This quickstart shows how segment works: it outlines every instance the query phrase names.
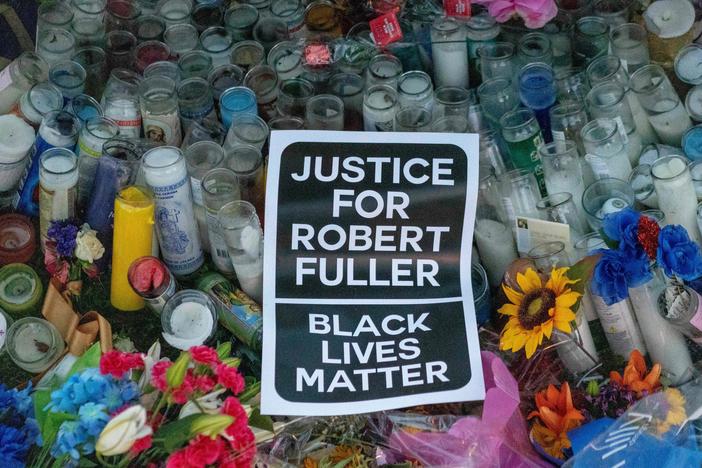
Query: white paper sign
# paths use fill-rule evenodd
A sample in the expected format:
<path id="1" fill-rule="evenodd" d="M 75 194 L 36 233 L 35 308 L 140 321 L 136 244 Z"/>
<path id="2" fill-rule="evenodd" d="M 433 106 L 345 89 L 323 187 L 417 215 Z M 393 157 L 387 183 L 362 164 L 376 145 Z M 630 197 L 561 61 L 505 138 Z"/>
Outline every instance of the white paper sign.
<path id="1" fill-rule="evenodd" d="M 478 186 L 478 136 L 470 134 L 274 131 L 271 138 L 267 185 L 264 268 L 262 401 L 263 414 L 308 415 L 336 415 L 361 413 L 416 405 L 484 399 L 485 394 L 472 293 L 470 256 Z"/>

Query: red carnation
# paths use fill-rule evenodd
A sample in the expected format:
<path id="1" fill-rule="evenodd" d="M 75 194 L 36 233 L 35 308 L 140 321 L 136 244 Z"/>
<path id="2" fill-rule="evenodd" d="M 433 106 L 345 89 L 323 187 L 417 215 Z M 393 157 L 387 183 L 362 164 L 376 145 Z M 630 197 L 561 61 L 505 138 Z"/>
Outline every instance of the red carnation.
<path id="1" fill-rule="evenodd" d="M 100 369 L 100 373 L 104 375 L 109 374 L 116 378 L 120 378 L 127 372 L 136 368 L 143 368 L 144 364 L 143 357 L 137 353 L 124 353 L 117 350 L 112 350 L 101 356 L 99 367 Z"/>
<path id="2" fill-rule="evenodd" d="M 228 366 L 224 364 L 219 364 L 216 369 L 217 378 L 219 384 L 229 389 L 235 394 L 241 393 L 245 387 L 245 383 L 243 378 L 237 368 Z"/>
<path id="3" fill-rule="evenodd" d="M 129 453 L 134 456 L 137 455 L 143 451 L 149 449 L 152 445 L 152 435 L 148 435 L 136 440 L 131 448 L 130 447 Z"/>
<path id="4" fill-rule="evenodd" d="M 172 453 L 168 458 L 166 464 L 166 468 L 191 468 L 186 452 L 187 448 L 185 448 Z"/>
<path id="5" fill-rule="evenodd" d="M 215 365 L 219 364 L 219 358 L 216 351 L 212 348 L 207 346 L 194 346 L 189 349 L 189 352 L 193 360 L 198 363 L 211 365 Z"/>
<path id="6" fill-rule="evenodd" d="M 199 435 L 190 441 L 189 445 L 186 449 L 186 453 L 187 461 L 193 466 L 204 466 L 214 464 L 220 457 L 224 449 L 224 442 L 221 438 L 217 437 L 213 439 L 207 436 Z"/>
<path id="7" fill-rule="evenodd" d="M 652 218 L 645 216 L 641 216 L 638 224 L 637 239 L 650 259 L 655 261 L 658 247 L 658 239 L 660 231 L 660 228 L 657 222 Z"/>
<path id="8" fill-rule="evenodd" d="M 216 381 L 211 377 L 207 375 L 201 375 L 203 376 L 198 376 L 194 378 L 194 385 L 195 389 L 201 392 L 205 393 L 209 393 L 216 385 Z"/>
<path id="9" fill-rule="evenodd" d="M 166 373 L 172 364 L 172 362 L 168 361 L 158 361 L 153 367 L 151 373 L 151 384 L 156 388 L 162 392 L 165 392 L 168 388 L 168 384 L 166 378 Z"/>
<path id="10" fill-rule="evenodd" d="M 196 381 L 191 368 L 187 372 L 183 382 L 181 385 L 173 389 L 172 390 L 171 397 L 172 401 L 178 404 L 185 404 L 189 399 L 194 392 L 196 388 Z"/>

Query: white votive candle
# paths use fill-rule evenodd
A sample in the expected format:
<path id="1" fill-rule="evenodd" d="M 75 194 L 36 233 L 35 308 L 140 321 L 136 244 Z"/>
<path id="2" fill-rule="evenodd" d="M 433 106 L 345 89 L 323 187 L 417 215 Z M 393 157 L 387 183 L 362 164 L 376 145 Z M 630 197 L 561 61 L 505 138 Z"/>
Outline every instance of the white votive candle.
<path id="1" fill-rule="evenodd" d="M 659 113 L 650 115 L 649 120 L 659 138 L 662 143 L 678 147 L 681 145 L 682 136 L 686 130 L 692 126 L 692 122 L 685 108 L 680 101 L 676 102 L 669 100 L 662 100 L 656 104 L 656 108 L 664 111 Z"/>
<path id="2" fill-rule="evenodd" d="M 0 117 L 0 163 L 14 163 L 24 159 L 34 143 L 35 137 L 34 129 L 23 120 L 15 115 L 4 115 Z"/>
<path id="3" fill-rule="evenodd" d="M 675 61 L 675 70 L 676 74 L 680 80 L 686 83 L 695 85 L 702 84 L 702 46 L 693 43 L 681 49 Z"/>
<path id="4" fill-rule="evenodd" d="M 680 156 L 669 156 L 658 160 L 652 165 L 652 173 L 660 210 L 665 214 L 665 221 L 666 225 L 675 224 L 683 226 L 687 231 L 691 239 L 699 243 L 702 241 L 697 224 L 697 198 L 691 174 L 688 168 L 686 159 Z"/>
<path id="5" fill-rule="evenodd" d="M 175 294 L 165 305 L 162 314 L 163 337 L 172 346 L 182 350 L 186 350 L 193 346 L 203 345 L 214 332 L 216 323 L 215 319 L 216 313 L 214 305 L 207 295 L 198 290 L 184 290 Z"/>
<path id="6" fill-rule="evenodd" d="M 480 256 L 487 273 L 491 286 L 496 287 L 501 283 L 504 273 L 511 262 L 518 257 L 514 240 L 511 229 L 497 221 L 489 219 L 481 219 L 476 221 L 475 230 L 475 239 Z"/>

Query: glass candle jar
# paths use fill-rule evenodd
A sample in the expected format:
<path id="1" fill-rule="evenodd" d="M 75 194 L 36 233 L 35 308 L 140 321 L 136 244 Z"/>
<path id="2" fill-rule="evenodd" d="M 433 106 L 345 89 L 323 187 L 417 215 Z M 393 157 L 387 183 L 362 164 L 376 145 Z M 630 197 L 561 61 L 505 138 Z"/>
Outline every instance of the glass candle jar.
<path id="1" fill-rule="evenodd" d="M 628 23 L 633 3 L 629 0 L 596 0 L 593 5 L 593 14 L 598 17 L 603 19 L 610 28 L 613 28 Z"/>
<path id="2" fill-rule="evenodd" d="M 506 142 L 511 159 L 515 167 L 528 170 L 536 176 L 540 192 L 544 197 L 547 193 L 542 164 L 538 151 L 539 146 L 543 145 L 543 138 L 534 113 L 528 109 L 519 109 L 505 113 L 500 120 L 500 126 L 502 130 L 502 136 Z"/>
<path id="3" fill-rule="evenodd" d="M 286 24 L 288 32 L 291 36 L 298 37 L 304 33 L 304 16 L 305 6 L 301 0 L 273 0 L 271 3 L 270 10 L 272 15 Z"/>
<path id="4" fill-rule="evenodd" d="M 584 70 L 580 68 L 570 67 L 555 70 L 555 78 L 557 90 L 558 100 L 563 103 L 570 102 L 577 102 L 584 103 L 586 95 L 589 90 L 589 84 Z"/>
<path id="5" fill-rule="evenodd" d="M 415 106 L 423 107 L 431 112 L 433 108 L 433 87 L 431 79 L 425 72 L 414 70 L 402 74 L 399 78 L 397 86 L 398 92 L 398 101 L 400 108 Z"/>
<path id="6" fill-rule="evenodd" d="M 538 62 L 551 66 L 553 63 L 553 54 L 550 39 L 545 34 L 537 32 L 524 34 L 519 40 L 517 47 L 517 60 L 520 68 L 528 64 Z"/>
<path id="7" fill-rule="evenodd" d="M 163 41 L 170 49 L 172 54 L 177 58 L 188 52 L 195 50 L 199 44 L 199 35 L 196 28 L 189 24 L 176 24 L 167 27 L 163 35 Z"/>
<path id="8" fill-rule="evenodd" d="M 503 78 L 497 78 L 483 82 L 480 86 L 477 91 L 483 112 L 490 122 L 490 125 L 494 128 L 499 128 L 499 123 L 501 119 L 505 114 L 514 110 L 519 106 L 519 98 L 515 89 L 510 80 Z"/>
<path id="9" fill-rule="evenodd" d="M 180 56 L 178 62 L 181 78 L 185 79 L 198 77 L 199 78 L 206 79 L 213 69 L 212 64 L 212 58 L 203 51 L 195 50 L 193 51 L 187 52 Z"/>
<path id="10" fill-rule="evenodd" d="M 465 27 L 450 17 L 440 17 L 435 20 L 431 28 L 432 55 L 434 74 L 434 83 L 436 87 L 449 86 L 468 88 L 469 84 L 468 53 Z"/>
<path id="11" fill-rule="evenodd" d="M 252 33 L 253 39 L 261 44 L 266 52 L 267 54 L 274 45 L 281 41 L 288 40 L 290 37 L 286 22 L 281 19 L 273 17 L 262 17 L 254 26 Z"/>
<path id="12" fill-rule="evenodd" d="M 49 70 L 49 81 L 60 90 L 66 102 L 78 95 L 83 93 L 86 82 L 86 71 L 80 63 L 73 61 L 61 61 L 53 64 Z"/>
<path id="13" fill-rule="evenodd" d="M 377 84 L 386 84 L 396 89 L 399 77 L 402 73 L 402 64 L 398 58 L 392 55 L 386 54 L 378 54 L 371 59 L 366 70 L 366 87 L 368 88 Z"/>
<path id="14" fill-rule="evenodd" d="M 251 40 L 236 42 L 232 48 L 230 59 L 231 63 L 240 67 L 245 72 L 265 62 L 266 54 L 264 47 L 258 42 Z"/>
<path id="15" fill-rule="evenodd" d="M 106 15 L 105 19 L 106 29 L 107 33 L 114 31 L 122 30 L 127 31 L 133 34 L 136 32 L 136 22 L 142 12 L 139 6 L 135 3 L 128 0 L 109 0 L 106 7 Z"/>
<path id="16" fill-rule="evenodd" d="M 171 52 L 169 48 L 165 43 L 158 41 L 147 41 L 139 44 L 134 50 L 134 68 L 136 72 L 142 74 L 146 67 L 151 64 L 158 61 L 165 61 L 170 58 Z"/>
<path id="17" fill-rule="evenodd" d="M 511 80 L 515 73 L 515 61 L 516 61 L 514 44 L 507 42 L 495 42 L 482 45 L 477 51 L 477 55 L 480 63 L 480 71 L 483 82 L 495 78 L 505 78 Z"/>
<path id="18" fill-rule="evenodd" d="M 327 0 L 313 0 L 306 6 L 304 20 L 306 28 L 311 32 L 330 37 L 337 37 L 342 35 L 342 13 L 337 5 L 331 1 Z"/>
<path id="19" fill-rule="evenodd" d="M 173 297 L 178 286 L 176 280 L 166 265 L 157 258 L 152 256 L 142 256 L 131 262 L 128 268 L 127 279 L 131 288 L 136 295 L 141 298 L 148 308 L 160 318 L 164 308 L 169 299 Z M 140 186 L 135 189 L 143 190 Z M 151 196 L 150 192 L 147 196 Z"/>
<path id="20" fill-rule="evenodd" d="M 262 302 L 263 294 L 263 234 L 256 210 L 252 204 L 241 200 L 228 203 L 219 210 L 218 216 L 223 235 L 228 248 L 230 257 L 242 290 L 258 303 Z"/>
<path id="21" fill-rule="evenodd" d="M 559 11 L 569 15 L 576 21 L 585 16 L 588 16 L 592 14 L 592 4 L 591 0 L 555 0 Z"/>
<path id="22" fill-rule="evenodd" d="M 57 328 L 47 320 L 31 317 L 24 317 L 14 322 L 7 331 L 4 348 L 14 363 L 25 371 L 31 373 L 38 374 L 49 368 L 63 354 L 65 347 L 64 341 Z"/>
<path id="23" fill-rule="evenodd" d="M 243 86 L 235 86 L 224 91 L 220 98 L 220 106 L 221 120 L 223 125 L 227 130 L 231 126 L 233 118 L 237 115 L 244 114 L 257 114 L 257 107 L 256 96 L 252 90 Z"/>
<path id="24" fill-rule="evenodd" d="M 233 116 L 232 124 L 225 139 L 224 146 L 226 148 L 244 144 L 253 146 L 262 151 L 268 138 L 270 132 L 267 124 L 262 118 L 254 114 L 248 113 L 241 113 Z"/>
<path id="25" fill-rule="evenodd" d="M 469 133 L 469 126 L 468 121 L 465 117 L 459 116 L 445 116 L 433 120 L 431 127 L 431 132 L 448 133 Z"/>
<path id="26" fill-rule="evenodd" d="M 262 152 L 258 148 L 251 145 L 243 144 L 233 146 L 225 147 L 225 158 L 224 167 L 233 171 L 239 180 L 239 187 L 241 199 L 250 203 L 254 206 L 259 218 L 263 221 L 265 202 L 265 176 Z"/>
<path id="27" fill-rule="evenodd" d="M 265 121 L 277 116 L 276 102 L 278 95 L 278 79 L 274 69 L 267 65 L 258 65 L 247 72 L 244 79 L 244 85 L 249 88 L 255 93 L 257 103 L 258 113 Z"/>
<path id="28" fill-rule="evenodd" d="M 95 97 L 102 96 L 104 87 L 108 77 L 107 62 L 107 57 L 103 49 L 98 47 L 85 47 L 77 50 L 75 55 L 73 56 L 73 60 L 83 66 L 86 72 L 85 89 L 85 93 Z"/>
<path id="29" fill-rule="evenodd" d="M 300 78 L 296 78 L 281 82 L 279 92 L 277 103 L 278 112 L 282 115 L 286 115 L 304 117 L 305 113 L 305 107 L 307 102 L 315 93 L 314 85 L 306 79 Z"/>
<path id="30" fill-rule="evenodd" d="M 17 116 L 11 114 L 0 116 L 0 209 L 8 208 L 11 204 L 18 184 L 24 172 L 31 157 L 30 152 L 35 140 L 35 132 L 32 127 Z"/>
<path id="31" fill-rule="evenodd" d="M 176 86 L 175 82 L 169 78 L 154 76 L 141 81 L 139 88 L 139 99 L 144 133 L 147 138 L 171 146 L 179 146 L 182 140 L 181 127 Z"/>
<path id="32" fill-rule="evenodd" d="M 75 116 L 80 122 L 82 126 L 89 120 L 95 117 L 102 117 L 103 113 L 102 106 L 92 97 L 85 94 L 80 94 L 71 100 L 63 109 Z"/>
<path id="33" fill-rule="evenodd" d="M 562 141 L 569 140 L 576 143 L 580 153 L 584 155 L 584 148 L 580 134 L 582 127 L 587 123 L 589 119 L 583 105 L 578 102 L 573 101 L 562 104 L 558 104 L 550 109 L 550 118 L 553 141 Z"/>
<path id="34" fill-rule="evenodd" d="M 490 173 L 499 176 L 507 171 L 507 165 L 498 144 L 497 135 L 495 131 L 489 130 L 480 133 L 479 152 L 479 169 L 481 178 Z M 462 121 L 466 121 L 466 126 L 469 125 L 466 118 L 459 116 L 448 116 L 436 120 L 433 125 L 433 131 L 435 131 L 439 124 L 443 119 L 457 119 L 452 122 L 448 121 L 448 125 L 453 126 L 458 126 L 457 129 L 462 127 Z M 466 133 L 468 129 L 465 131 L 457 131 L 457 133 Z"/>
<path id="35" fill-rule="evenodd" d="M 139 101 L 139 85 L 141 81 L 141 77 L 132 71 L 125 69 L 114 69 L 111 73 L 107 83 L 103 94 L 102 101 L 104 112 L 104 116 L 114 120 L 120 128 L 120 135 L 126 138 L 138 138 L 141 133 L 142 122 Z"/>
<path id="36" fill-rule="evenodd" d="M 230 32 L 225 28 L 216 26 L 209 28 L 202 32 L 199 40 L 201 49 L 211 57 L 213 67 L 217 67 L 221 65 L 225 65 L 230 63 L 230 55 L 234 40 Z"/>
<path id="37" fill-rule="evenodd" d="M 50 223 L 52 221 L 69 219 L 75 217 L 76 213 L 78 175 L 78 158 L 69 148 L 51 148 L 44 152 L 40 158 L 39 181 L 39 214 L 41 246 L 44 248 Z"/>
<path id="38" fill-rule="evenodd" d="M 527 258 L 533 261 L 538 271 L 544 274 L 550 274 L 553 269 L 571 266 L 571 261 L 566 250 L 566 245 L 562 242 L 556 241 L 541 243 L 531 248 L 527 254 Z"/>
<path id="39" fill-rule="evenodd" d="M 231 32 L 233 37 L 236 42 L 252 39 L 252 33 L 254 25 L 258 22 L 259 16 L 258 10 L 253 6 L 246 4 L 235 4 L 225 13 L 224 22 L 224 26 Z"/>
<path id="40" fill-rule="evenodd" d="M 427 132 L 431 127 L 432 119 L 432 115 L 430 111 L 423 107 L 417 106 L 409 106 L 398 110 L 395 116 L 395 123 L 394 130 L 397 132 Z"/>
<path id="41" fill-rule="evenodd" d="M 397 92 L 393 87 L 386 85 L 377 85 L 369 87 L 364 95 L 363 106 L 364 131 L 392 131 L 394 127 L 395 114 L 398 108 L 398 96 Z"/>
<path id="42" fill-rule="evenodd" d="M 329 92 L 343 99 L 344 107 L 344 130 L 349 131 L 359 131 L 363 129 L 363 101 L 364 79 L 359 75 L 348 73 L 339 73 L 332 76 L 329 82 Z"/>
<path id="43" fill-rule="evenodd" d="M 601 18 L 592 16 L 588 16 L 580 19 L 576 22 L 574 34 L 573 47 L 573 61 L 575 66 L 587 66 L 590 62 L 596 58 L 607 54 L 609 45 L 608 26 L 606 22 Z"/>
<path id="44" fill-rule="evenodd" d="M 210 3 L 200 2 L 195 5 L 192 11 L 191 18 L 192 23 L 201 34 L 210 27 L 219 27 L 222 23 L 224 16 L 224 12 L 220 3 Z"/>
<path id="45" fill-rule="evenodd" d="M 78 170 L 79 174 L 78 187 L 78 205 L 82 207 L 86 206 L 92 191 L 94 181 L 99 159 L 102 155 L 104 143 L 108 140 L 115 137 L 119 132 L 119 127 L 117 123 L 105 117 L 96 117 L 87 121 L 81 129 L 78 141 Z M 91 227 L 96 228 L 91 223 Z"/>
<path id="46" fill-rule="evenodd" d="M 44 82 L 35 85 L 21 97 L 19 103 L 15 105 L 12 112 L 22 118 L 32 126 L 37 127 L 41 124 L 43 117 L 50 111 L 60 110 L 64 103 L 63 95 L 57 87 L 48 82 Z"/>
<path id="47" fill-rule="evenodd" d="M 220 122 L 208 119 L 201 122 L 193 121 L 190 124 L 185 130 L 181 149 L 186 150 L 190 145 L 199 141 L 212 141 L 222 146 L 226 134 L 226 130 Z"/>
<path id="48" fill-rule="evenodd" d="M 601 118 L 590 121 L 581 131 L 581 135 L 587 154 L 585 158 L 590 165 L 596 179 L 607 178 L 615 178 L 627 181 L 632 168 L 622 136 L 617 121 L 607 118 Z"/>
<path id="49" fill-rule="evenodd" d="M 212 259 L 218 271 L 229 277 L 234 276 L 234 270 L 222 232 L 218 217 L 219 210 L 228 203 L 240 199 L 239 181 L 235 173 L 228 169 L 222 168 L 216 168 L 208 171 L 202 178 L 202 195 L 204 203 L 207 229 L 211 245 L 211 251 Z"/>
<path id="50" fill-rule="evenodd" d="M 329 94 L 320 94 L 309 99 L 306 104 L 305 111 L 305 115 L 306 127 L 311 130 L 336 130 L 340 131 L 344 130 L 344 103 L 339 97 Z"/>
<path id="51" fill-rule="evenodd" d="M 668 156 L 657 160 L 653 164 L 651 170 L 660 210 L 665 214 L 665 223 L 680 225 L 686 229 L 691 239 L 698 243 L 702 242 L 702 237 L 697 225 L 697 198 L 687 160 L 681 156 Z"/>
<path id="52" fill-rule="evenodd" d="M 136 21 L 135 30 L 138 41 L 140 43 L 148 41 L 163 41 L 163 37 L 166 29 L 166 25 L 162 18 L 154 15 L 143 15 Z"/>
<path id="53" fill-rule="evenodd" d="M 699 69 L 702 65 L 702 46 L 695 43 L 692 43 L 680 49 L 675 59 L 674 64 L 675 74 L 679 80 L 687 84 L 696 85 L 702 84 L 702 74 Z"/>
<path id="54" fill-rule="evenodd" d="M 272 47 L 267 56 L 267 64 L 274 68 L 278 76 L 279 80 L 283 81 L 297 77 L 303 72 L 302 63 L 302 52 L 298 44 L 292 41 L 282 41 Z"/>
<path id="55" fill-rule="evenodd" d="M 270 130 L 304 130 L 304 121 L 302 118 L 289 116 L 282 116 L 269 120 L 268 125 Z"/>
<path id="56" fill-rule="evenodd" d="M 227 64 L 214 68 L 209 74 L 207 79 L 210 85 L 217 106 L 219 106 L 220 97 L 225 90 L 229 88 L 242 85 L 244 74 L 242 69 L 235 65 Z"/>
<path id="57" fill-rule="evenodd" d="M 120 68 L 131 69 L 133 60 L 133 51 L 137 44 L 137 38 L 131 33 L 127 31 L 121 31 L 117 30 L 107 34 L 105 51 L 107 55 L 108 68 L 112 69 Z"/>
<path id="58" fill-rule="evenodd" d="M 498 219 L 496 213 L 497 209 L 493 202 L 488 186 L 482 185 L 477 198 L 476 219 L 474 235 L 476 245 L 479 252 L 482 264 L 486 271 L 489 283 L 493 287 L 497 287 L 502 281 L 504 273 L 511 262 L 515 260 L 518 256 L 512 230 Z"/>
<path id="59" fill-rule="evenodd" d="M 440 87 L 435 90 L 434 95 L 434 112 L 436 117 L 449 116 L 467 116 L 469 106 L 474 99 L 466 88 L 452 87 Z"/>
<path id="60" fill-rule="evenodd" d="M 498 177 L 499 201 L 501 205 L 500 209 L 504 217 L 508 220 L 507 224 L 516 236 L 516 217 L 525 217 L 541 219 L 542 215 L 536 208 L 538 201 L 542 198 L 537 181 L 533 173 L 527 169 L 515 169 L 505 173 Z"/>
<path id="61" fill-rule="evenodd" d="M 582 210 L 582 197 L 585 187 L 581 164 L 581 159 L 578 154 L 577 147 L 574 142 L 566 140 L 564 141 L 558 141 L 543 145 L 539 148 L 539 152 L 543 166 L 545 184 L 549 195 L 565 192 L 570 193 L 573 201 L 578 209 L 579 218 L 585 221 L 585 214 Z"/>
<path id="62" fill-rule="evenodd" d="M 189 145 L 184 154 L 186 161 L 187 170 L 190 177 L 190 182 L 193 195 L 195 214 L 198 224 L 200 232 L 200 237 L 204 244 L 208 244 L 206 250 L 210 251 L 209 239 L 203 197 L 201 181 L 205 174 L 209 171 L 221 165 L 224 159 L 224 151 L 218 143 L 211 141 L 200 141 Z"/>
<path id="63" fill-rule="evenodd" d="M 38 37 L 37 48 L 37 54 L 50 66 L 61 61 L 71 60 L 75 52 L 76 45 L 76 41 L 73 35 L 67 29 L 54 29 L 50 28 L 42 31 Z"/>
<path id="64" fill-rule="evenodd" d="M 161 313 L 162 336 L 174 348 L 186 351 L 192 347 L 205 344 L 214 334 L 217 328 L 217 308 L 208 295 L 198 290 L 187 289 L 177 292 L 166 303 Z"/>
<path id="65" fill-rule="evenodd" d="M 45 81 L 48 76 L 48 64 L 38 55 L 32 52 L 24 52 L 1 71 L 0 72 L 0 114 L 6 114 L 19 100 L 21 96 L 37 83 Z"/>
<path id="66" fill-rule="evenodd" d="M 693 125 L 685 108 L 663 70 L 660 66 L 652 64 L 640 68 L 631 77 L 630 82 L 631 88 L 637 96 L 641 105 L 648 114 L 648 118 L 659 139 L 662 143 L 679 147 L 683 133 Z"/>
<path id="67" fill-rule="evenodd" d="M 171 79 L 178 84 L 181 82 L 181 73 L 177 63 L 169 61 L 157 61 L 147 66 L 142 74 L 143 78 L 148 78 L 152 76 L 163 76 Z"/>
<path id="68" fill-rule="evenodd" d="M 38 38 L 46 29 L 70 29 L 70 25 L 74 17 L 74 10 L 71 5 L 63 2 L 45 2 L 38 6 L 36 19 L 37 28 L 36 32 Z"/>
<path id="69" fill-rule="evenodd" d="M 653 182 L 653 178 L 651 172 L 651 166 L 648 164 L 640 164 L 632 170 L 632 172 L 629 177 L 629 183 L 634 191 L 636 199 L 639 203 L 651 208 L 658 208 L 658 203 L 657 196 Z"/>
<path id="70" fill-rule="evenodd" d="M 633 207 L 636 200 L 634 192 L 630 185 L 626 181 L 614 178 L 602 178 L 587 186 L 583 195 L 582 204 L 586 214 L 588 222 L 593 231 L 598 231 L 601 229 L 603 220 L 606 215 L 618 212 L 628 207 Z"/>
<path id="71" fill-rule="evenodd" d="M 36 250 L 36 236 L 34 227 L 31 219 L 25 216 L 13 213 L 7 213 L 0 216 L 0 266 L 16 263 L 26 263 L 30 261 Z M 0 342 L 4 339 L 0 337 Z"/>
<path id="72" fill-rule="evenodd" d="M 645 30 L 641 25 L 633 23 L 622 24 L 611 29 L 609 34 L 612 53 L 620 59 L 625 70 L 629 73 L 633 73 L 641 67 L 650 63 L 647 34 Z"/>
<path id="73" fill-rule="evenodd" d="M 76 40 L 76 48 L 87 47 L 98 47 L 105 48 L 106 44 L 106 35 L 105 28 L 103 23 L 97 23 L 92 20 L 83 18 L 79 18 L 72 21 L 70 31 Z"/>
<path id="74" fill-rule="evenodd" d="M 543 218 L 550 221 L 568 225 L 570 228 L 570 240 L 571 244 L 565 249 L 571 251 L 574 244 L 586 234 L 589 230 L 584 210 L 582 208 L 582 192 L 577 202 L 571 192 L 554 192 L 543 198 L 537 204 L 537 209 L 544 214 Z"/>
<path id="75" fill-rule="evenodd" d="M 182 128 L 187 128 L 192 121 L 196 121 L 200 122 L 205 119 L 216 119 L 213 96 L 208 82 L 201 78 L 190 78 L 182 81 L 177 87 L 178 99 L 178 105 L 182 124 Z"/>
<path id="76" fill-rule="evenodd" d="M 190 23 L 191 14 L 193 7 L 193 3 L 189 0 L 162 0 L 157 7 L 157 14 L 164 19 L 167 25 L 183 24 Z"/>
<path id="77" fill-rule="evenodd" d="M 495 18 L 486 13 L 481 13 L 470 17 L 465 23 L 466 33 L 466 38 L 468 46 L 469 60 L 469 76 L 472 87 L 477 86 L 480 82 L 481 74 L 478 68 L 478 51 L 481 47 L 494 43 L 500 32 L 500 27 Z"/>
<path id="78" fill-rule="evenodd" d="M 485 324 L 489 321 L 492 309 L 492 302 L 489 283 L 486 271 L 480 263 L 473 263 L 471 266 L 471 280 L 474 300 L 474 304 L 476 312 L 476 319 L 479 327 Z"/>
<path id="79" fill-rule="evenodd" d="M 533 111 L 541 128 L 546 141 L 551 142 L 551 129 L 549 109 L 556 103 L 556 88 L 553 71 L 550 66 L 539 63 L 533 63 L 523 67 L 520 71 L 519 76 L 519 93 L 522 104 Z"/>
<path id="80" fill-rule="evenodd" d="M 183 154 L 178 148 L 166 146 L 151 149 L 144 154 L 142 166 L 146 182 L 154 194 L 156 206 L 156 229 L 163 259 L 175 276 L 191 274 L 203 264 L 204 258 L 193 208 L 193 198 Z"/>

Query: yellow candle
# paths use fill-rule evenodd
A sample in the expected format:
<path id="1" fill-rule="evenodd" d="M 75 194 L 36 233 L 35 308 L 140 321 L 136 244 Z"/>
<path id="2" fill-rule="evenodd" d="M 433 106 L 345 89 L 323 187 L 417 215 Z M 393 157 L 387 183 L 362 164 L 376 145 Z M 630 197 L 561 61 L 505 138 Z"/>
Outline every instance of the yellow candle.
<path id="1" fill-rule="evenodd" d="M 115 308 L 124 311 L 134 311 L 142 309 L 144 305 L 144 300 L 134 292 L 128 281 L 128 270 L 133 261 L 143 256 L 151 255 L 154 220 L 154 201 L 152 192 L 146 188 L 138 186 L 128 186 L 120 191 L 115 199 L 111 289 L 110 297 L 111 303 Z"/>

